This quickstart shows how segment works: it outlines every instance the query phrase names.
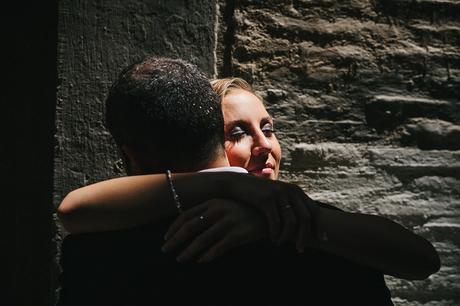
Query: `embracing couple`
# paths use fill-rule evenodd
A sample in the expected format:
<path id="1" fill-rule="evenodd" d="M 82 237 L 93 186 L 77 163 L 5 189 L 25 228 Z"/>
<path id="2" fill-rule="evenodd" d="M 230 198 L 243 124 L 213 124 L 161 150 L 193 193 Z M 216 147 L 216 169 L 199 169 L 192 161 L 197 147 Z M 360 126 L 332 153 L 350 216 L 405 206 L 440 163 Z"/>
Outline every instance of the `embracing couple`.
<path id="1" fill-rule="evenodd" d="M 142 305 L 146 304 L 179 305 L 392 305 L 390 293 L 385 284 L 383 274 L 409 279 L 424 279 L 439 269 L 439 257 L 429 242 L 398 224 L 382 217 L 344 212 L 332 206 L 313 201 L 297 186 L 277 180 L 281 157 L 281 149 L 276 137 L 272 118 L 266 110 L 261 99 L 243 79 L 232 78 L 209 81 L 195 66 L 184 61 L 165 58 L 149 57 L 124 69 L 112 87 L 106 101 L 106 123 L 118 146 L 129 176 L 101 182 L 78 189 L 68 194 L 57 209 L 64 227 L 70 232 L 63 245 L 60 305 Z"/>

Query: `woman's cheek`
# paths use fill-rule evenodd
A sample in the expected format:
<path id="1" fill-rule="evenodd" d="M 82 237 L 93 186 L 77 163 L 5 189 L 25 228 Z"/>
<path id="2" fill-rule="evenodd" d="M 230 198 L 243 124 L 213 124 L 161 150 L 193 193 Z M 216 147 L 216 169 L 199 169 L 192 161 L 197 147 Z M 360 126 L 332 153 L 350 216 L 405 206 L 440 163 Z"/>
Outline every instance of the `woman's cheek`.
<path id="1" fill-rule="evenodd" d="M 236 166 L 244 168 L 247 168 L 250 157 L 250 149 L 248 150 L 246 145 L 245 147 L 244 142 L 238 142 L 238 143 L 230 141 L 226 141 L 225 144 L 225 148 L 228 159 L 231 166 Z"/>

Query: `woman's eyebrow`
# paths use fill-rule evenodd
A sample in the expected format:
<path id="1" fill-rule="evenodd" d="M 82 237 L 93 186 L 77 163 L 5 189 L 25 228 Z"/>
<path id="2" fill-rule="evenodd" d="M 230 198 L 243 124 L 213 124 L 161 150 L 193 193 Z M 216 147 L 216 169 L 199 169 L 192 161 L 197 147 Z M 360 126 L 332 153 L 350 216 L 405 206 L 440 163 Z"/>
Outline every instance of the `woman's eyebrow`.
<path id="1" fill-rule="evenodd" d="M 243 125 L 247 125 L 247 124 L 244 120 L 235 120 L 228 122 L 223 125 L 227 126 Z"/>
<path id="2" fill-rule="evenodd" d="M 235 120 L 227 122 L 223 125 L 228 126 L 244 125 L 244 126 L 248 125 L 248 122 L 244 120 Z M 267 117 L 263 117 L 260 122 L 273 122 L 273 118 L 270 116 L 265 116 Z"/>
<path id="3" fill-rule="evenodd" d="M 269 121 L 273 122 L 274 121 L 272 117 L 270 116 L 266 116 L 265 118 L 264 116 L 261 120 L 261 122 L 265 122 L 268 121 L 271 122 Z"/>

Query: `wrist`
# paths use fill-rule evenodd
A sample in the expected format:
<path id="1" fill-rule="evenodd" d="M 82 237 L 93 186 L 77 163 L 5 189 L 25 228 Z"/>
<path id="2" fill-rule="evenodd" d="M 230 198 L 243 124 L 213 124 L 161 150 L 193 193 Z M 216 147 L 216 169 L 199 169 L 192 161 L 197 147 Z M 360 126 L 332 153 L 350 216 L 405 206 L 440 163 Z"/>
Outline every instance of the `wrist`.
<path id="1" fill-rule="evenodd" d="M 175 206 L 178 213 L 182 213 L 183 212 L 182 207 L 182 205 L 178 194 L 175 189 L 171 173 L 172 172 L 168 169 L 165 173 L 169 188 L 173 200 L 174 206 Z"/>

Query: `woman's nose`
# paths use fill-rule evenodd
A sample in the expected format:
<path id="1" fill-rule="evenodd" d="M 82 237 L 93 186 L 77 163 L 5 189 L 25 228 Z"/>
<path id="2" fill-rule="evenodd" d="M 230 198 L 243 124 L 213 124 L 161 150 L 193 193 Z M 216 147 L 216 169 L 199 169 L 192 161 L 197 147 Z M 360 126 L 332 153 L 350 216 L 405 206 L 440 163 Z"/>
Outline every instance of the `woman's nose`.
<path id="1" fill-rule="evenodd" d="M 269 154 L 272 150 L 272 145 L 270 140 L 262 133 L 259 133 L 254 139 L 254 144 L 252 150 L 252 154 L 255 156 L 263 155 L 265 154 Z"/>

